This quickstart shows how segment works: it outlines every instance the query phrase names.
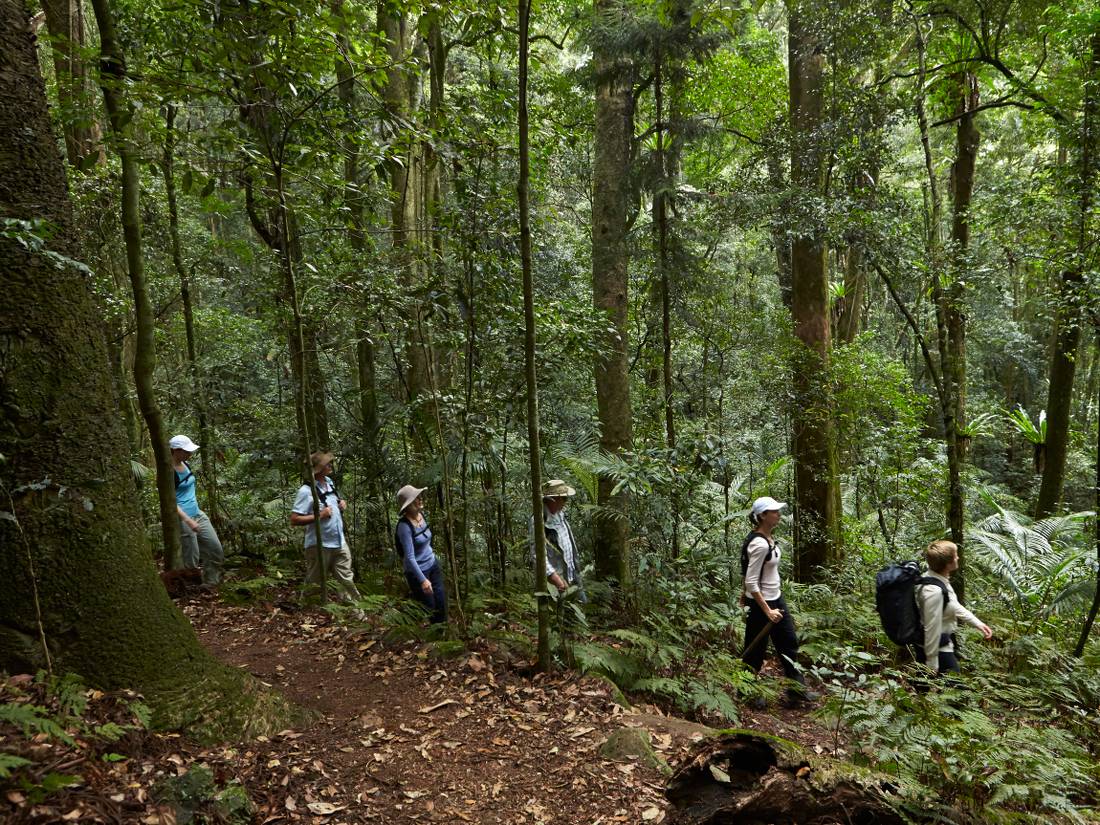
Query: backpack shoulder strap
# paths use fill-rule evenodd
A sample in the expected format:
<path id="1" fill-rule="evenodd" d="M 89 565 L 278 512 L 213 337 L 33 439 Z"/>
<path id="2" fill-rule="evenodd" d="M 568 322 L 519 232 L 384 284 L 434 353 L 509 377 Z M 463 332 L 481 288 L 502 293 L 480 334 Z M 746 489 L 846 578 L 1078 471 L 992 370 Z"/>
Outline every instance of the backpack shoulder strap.
<path id="1" fill-rule="evenodd" d="M 945 610 L 949 600 L 947 586 L 940 580 L 934 577 L 928 576 L 922 576 L 918 581 L 918 585 L 932 585 L 936 586 L 941 590 L 942 598 L 942 606 L 941 610 Z"/>
<path id="2" fill-rule="evenodd" d="M 188 465 L 184 464 L 187 468 L 187 472 L 181 475 L 178 470 L 174 470 L 174 476 L 175 488 L 177 489 L 189 479 L 193 476 L 193 473 Z"/>

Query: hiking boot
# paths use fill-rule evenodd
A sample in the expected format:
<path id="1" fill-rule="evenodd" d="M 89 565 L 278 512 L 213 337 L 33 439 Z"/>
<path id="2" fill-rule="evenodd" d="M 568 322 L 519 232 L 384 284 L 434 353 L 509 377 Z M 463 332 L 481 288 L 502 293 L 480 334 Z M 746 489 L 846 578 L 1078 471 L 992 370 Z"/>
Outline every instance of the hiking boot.
<path id="1" fill-rule="evenodd" d="M 815 702 L 820 699 L 822 695 L 819 692 L 811 690 L 800 690 L 798 691 L 789 691 L 786 698 L 786 703 L 788 707 L 796 707 Z"/>

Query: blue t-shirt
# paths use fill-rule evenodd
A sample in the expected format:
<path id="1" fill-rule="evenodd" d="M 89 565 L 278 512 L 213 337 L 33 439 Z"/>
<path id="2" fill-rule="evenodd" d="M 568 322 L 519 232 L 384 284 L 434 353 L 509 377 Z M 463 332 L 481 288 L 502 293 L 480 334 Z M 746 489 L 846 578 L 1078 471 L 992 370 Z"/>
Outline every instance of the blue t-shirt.
<path id="1" fill-rule="evenodd" d="M 328 477 L 317 483 L 319 502 L 322 510 L 327 506 L 331 506 L 331 517 L 320 520 L 321 528 L 322 547 L 326 549 L 340 549 L 343 543 L 343 531 L 342 514 L 339 507 L 338 497 L 332 480 Z M 298 489 L 292 512 L 302 515 L 314 514 L 311 485 L 305 484 Z M 308 548 L 316 546 L 316 531 L 313 524 L 305 524 L 304 547 Z"/>
<path id="2" fill-rule="evenodd" d="M 191 518 L 198 517 L 200 510 L 197 501 L 195 475 L 185 463 L 186 472 L 175 471 L 176 488 L 175 493 L 178 507 Z"/>
<path id="3" fill-rule="evenodd" d="M 432 533 L 426 519 L 420 527 L 414 527 L 407 518 L 401 517 L 396 528 L 396 542 L 403 560 L 403 570 L 419 582 L 424 582 L 427 573 L 437 561 L 431 545 Z"/>

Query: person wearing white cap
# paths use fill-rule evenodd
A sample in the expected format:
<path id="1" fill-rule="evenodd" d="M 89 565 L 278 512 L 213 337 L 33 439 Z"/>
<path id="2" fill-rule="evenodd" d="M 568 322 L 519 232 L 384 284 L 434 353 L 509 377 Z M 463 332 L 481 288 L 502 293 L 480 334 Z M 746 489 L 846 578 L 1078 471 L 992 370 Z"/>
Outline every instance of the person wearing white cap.
<path id="1" fill-rule="evenodd" d="M 177 510 L 181 523 L 181 546 L 183 566 L 187 568 L 202 568 L 204 586 L 215 587 L 221 580 L 224 551 L 219 538 L 207 515 L 199 508 L 196 493 L 196 479 L 186 460 L 200 448 L 187 435 L 176 435 L 170 439 L 169 444 L 173 460 Z"/>
<path id="2" fill-rule="evenodd" d="M 741 659 L 758 673 L 763 664 L 769 637 L 777 652 L 785 675 L 791 682 L 788 692 L 789 701 L 795 704 L 818 698 L 818 694 L 806 690 L 804 677 L 797 664 L 798 640 L 794 621 L 782 595 L 779 571 L 780 549 L 772 534 L 780 520 L 780 511 L 788 505 L 766 495 L 753 501 L 749 516 L 752 529 L 742 546 L 741 563 L 744 585 L 744 596 L 749 608 L 746 620 L 745 644 Z"/>
<path id="3" fill-rule="evenodd" d="M 297 492 L 290 517 L 291 525 L 304 527 L 304 548 L 306 559 L 305 589 L 321 585 L 323 578 L 333 582 L 336 600 L 358 600 L 360 595 L 354 583 L 351 553 L 344 531 L 343 514 L 348 502 L 340 496 L 331 477 L 335 455 L 330 452 L 314 452 L 309 456 L 314 479 L 313 485 L 304 483 Z M 321 549 L 317 548 L 317 532 L 313 524 L 320 517 Z M 319 513 L 314 509 L 313 486 L 317 488 Z"/>
<path id="4" fill-rule="evenodd" d="M 564 511 L 569 499 L 577 492 L 561 479 L 553 479 L 543 484 L 544 529 L 546 540 L 546 576 L 548 581 L 555 586 L 560 593 L 575 585 L 578 602 L 587 602 L 580 571 L 577 543 Z M 534 517 L 529 520 L 529 539 L 532 557 L 534 553 Z"/>
<path id="5" fill-rule="evenodd" d="M 395 545 L 398 556 L 402 559 L 403 568 L 411 597 L 422 604 L 430 612 L 432 624 L 445 623 L 447 619 L 447 601 L 444 579 L 441 567 L 431 545 L 432 533 L 424 514 L 422 494 L 426 488 L 417 488 L 412 485 L 405 485 L 397 492 L 397 505 L 399 518 L 395 531 Z"/>

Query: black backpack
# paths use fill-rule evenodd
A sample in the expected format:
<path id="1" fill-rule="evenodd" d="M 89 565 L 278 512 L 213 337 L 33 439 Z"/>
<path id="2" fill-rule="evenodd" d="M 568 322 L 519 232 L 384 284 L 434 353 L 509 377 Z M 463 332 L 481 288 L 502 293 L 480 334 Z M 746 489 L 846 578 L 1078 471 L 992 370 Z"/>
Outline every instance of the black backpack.
<path id="1" fill-rule="evenodd" d="M 944 609 L 949 599 L 946 585 L 938 579 L 922 575 L 917 561 L 910 560 L 887 565 L 877 573 L 875 579 L 875 595 L 876 607 L 883 628 L 890 640 L 899 645 L 923 645 L 924 633 L 919 610 L 915 598 L 915 590 L 918 585 L 934 585 L 941 588 Z"/>

